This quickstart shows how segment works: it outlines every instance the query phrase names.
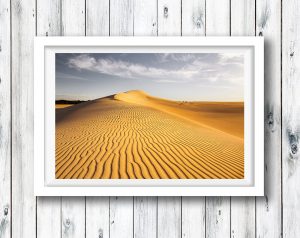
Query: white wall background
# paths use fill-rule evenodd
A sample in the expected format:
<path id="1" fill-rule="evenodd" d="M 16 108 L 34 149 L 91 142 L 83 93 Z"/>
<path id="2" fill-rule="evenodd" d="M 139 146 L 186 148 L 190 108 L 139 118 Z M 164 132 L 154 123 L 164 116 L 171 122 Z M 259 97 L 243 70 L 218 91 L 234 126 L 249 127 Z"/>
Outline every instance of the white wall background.
<path id="1" fill-rule="evenodd" d="M 185 0 L 0 0 L 0 238 L 9 237 L 23 238 L 90 237 L 130 238 L 225 237 L 300 237 L 300 170 L 299 166 L 300 114 L 300 67 L 300 1 L 294 0 Z M 74 198 L 60 197 L 37 198 L 33 196 L 33 41 L 34 35 L 42 36 L 107 35 L 149 35 L 153 36 L 178 35 L 214 36 L 221 35 L 263 35 L 265 39 L 265 166 L 266 187 L 265 197 L 234 198 L 226 197 L 134 197 L 78 197 Z"/>

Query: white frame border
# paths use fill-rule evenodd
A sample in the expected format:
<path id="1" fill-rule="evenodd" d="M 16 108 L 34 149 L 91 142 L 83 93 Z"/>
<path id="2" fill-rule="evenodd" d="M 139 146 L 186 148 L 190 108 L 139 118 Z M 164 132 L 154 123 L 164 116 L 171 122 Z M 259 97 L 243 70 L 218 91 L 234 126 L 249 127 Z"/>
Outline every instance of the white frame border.
<path id="1" fill-rule="evenodd" d="M 263 66 L 264 64 L 263 37 L 35 37 L 34 46 L 34 192 L 35 196 L 152 196 L 264 196 L 264 97 L 264 75 Z M 205 183 L 195 185 L 192 180 L 170 180 L 166 181 L 162 180 L 132 180 L 134 184 L 121 180 L 68 180 L 49 179 L 45 172 L 45 162 L 47 151 L 45 140 L 49 140 L 49 135 L 53 129 L 46 126 L 49 122 L 49 119 L 45 124 L 45 113 L 49 112 L 45 106 L 46 101 L 45 97 L 49 99 L 49 95 L 46 96 L 49 86 L 47 83 L 47 91 L 44 91 L 46 78 L 45 67 L 46 47 L 73 47 L 114 47 L 118 46 L 127 47 L 156 47 L 160 46 L 171 47 L 183 46 L 192 47 L 253 47 L 254 53 L 252 65 L 255 71 L 250 72 L 254 77 L 254 84 L 250 88 L 254 89 L 252 98 L 250 97 L 250 108 L 249 114 L 252 115 L 250 123 L 250 133 L 254 133 L 251 143 L 254 151 L 247 151 L 255 157 L 254 165 L 251 172 L 253 174 L 252 183 L 245 183 L 241 186 L 238 180 L 203 180 Z M 247 96 L 251 90 L 247 90 L 248 86 L 245 81 L 245 105 Z M 245 157 L 246 155 L 246 127 L 245 125 Z M 51 115 L 55 109 L 50 110 Z M 245 172 L 247 170 L 245 162 Z M 167 184 L 171 181 L 172 184 Z"/>

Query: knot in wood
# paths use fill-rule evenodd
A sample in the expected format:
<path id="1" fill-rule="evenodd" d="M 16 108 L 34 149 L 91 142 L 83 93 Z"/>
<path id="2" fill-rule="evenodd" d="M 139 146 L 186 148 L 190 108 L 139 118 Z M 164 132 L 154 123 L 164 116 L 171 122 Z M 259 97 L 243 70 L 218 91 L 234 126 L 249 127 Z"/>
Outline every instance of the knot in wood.
<path id="1" fill-rule="evenodd" d="M 267 122 L 269 129 L 273 129 L 274 125 L 274 120 L 273 113 L 271 112 L 268 113 Z"/>
<path id="2" fill-rule="evenodd" d="M 4 208 L 4 216 L 7 216 L 9 211 L 9 208 L 7 204 Z"/>
<path id="3" fill-rule="evenodd" d="M 291 146 L 291 152 L 293 155 L 297 154 L 298 150 L 298 147 L 296 143 L 293 143 Z"/>
<path id="4" fill-rule="evenodd" d="M 295 159 L 298 152 L 298 135 L 290 131 L 288 131 L 288 136 L 290 147 L 290 153 L 291 159 Z"/>
<path id="5" fill-rule="evenodd" d="M 164 17 L 167 18 L 168 16 L 168 7 L 165 6 L 164 9 Z"/>
<path id="6" fill-rule="evenodd" d="M 196 22 L 196 24 L 197 28 L 201 28 L 202 22 L 201 17 L 197 17 Z"/>
<path id="7" fill-rule="evenodd" d="M 70 227 L 71 223 L 70 219 L 68 217 L 65 222 L 65 226 L 68 227 Z"/>
<path id="8" fill-rule="evenodd" d="M 99 233 L 98 238 L 103 238 L 103 230 L 100 228 L 98 232 Z"/>

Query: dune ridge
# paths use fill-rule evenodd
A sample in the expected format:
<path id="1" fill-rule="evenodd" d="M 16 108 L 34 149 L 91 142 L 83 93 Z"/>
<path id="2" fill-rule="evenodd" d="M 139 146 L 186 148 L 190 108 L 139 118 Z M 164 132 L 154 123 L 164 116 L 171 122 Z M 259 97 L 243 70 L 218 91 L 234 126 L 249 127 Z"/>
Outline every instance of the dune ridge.
<path id="1" fill-rule="evenodd" d="M 230 126 L 224 127 L 221 119 L 214 120 L 215 128 L 206 123 L 208 116 L 206 112 L 196 110 L 202 103 L 189 104 L 152 97 L 144 92 L 136 90 L 118 94 L 65 108 L 61 108 L 56 111 L 56 178 L 79 179 L 83 178 L 104 179 L 166 179 L 239 178 L 244 178 L 244 140 L 239 132 L 228 133 Z M 223 115 L 233 113 L 237 119 L 237 114 L 241 114 L 240 105 L 233 105 L 229 103 L 224 110 Z M 222 116 L 222 112 L 214 112 L 219 110 L 216 105 L 215 110 L 209 114 Z M 239 120 L 241 125 L 244 120 Z M 207 108 L 209 103 L 205 103 Z M 217 105 L 221 107 L 225 105 Z"/>

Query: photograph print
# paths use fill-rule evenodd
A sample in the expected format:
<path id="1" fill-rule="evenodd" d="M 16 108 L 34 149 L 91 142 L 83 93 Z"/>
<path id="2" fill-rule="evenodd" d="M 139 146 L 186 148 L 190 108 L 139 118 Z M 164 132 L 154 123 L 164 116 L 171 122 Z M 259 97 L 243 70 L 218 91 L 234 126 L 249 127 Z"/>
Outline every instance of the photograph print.
<path id="1" fill-rule="evenodd" d="M 244 179 L 244 100 L 245 66 L 244 53 L 226 51 L 218 53 L 133 53 L 55 53 L 55 179 Z"/>

